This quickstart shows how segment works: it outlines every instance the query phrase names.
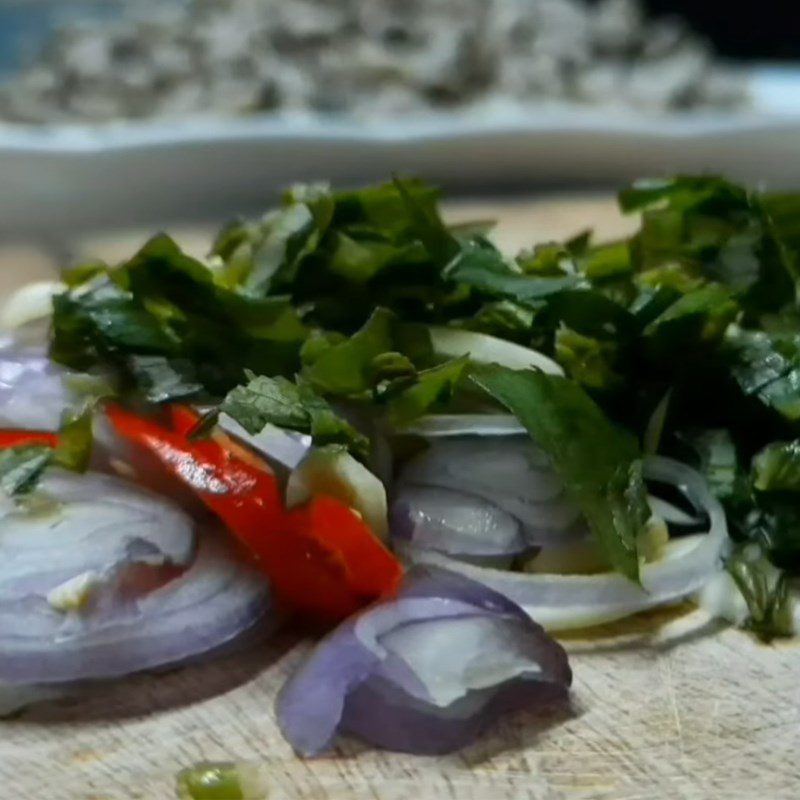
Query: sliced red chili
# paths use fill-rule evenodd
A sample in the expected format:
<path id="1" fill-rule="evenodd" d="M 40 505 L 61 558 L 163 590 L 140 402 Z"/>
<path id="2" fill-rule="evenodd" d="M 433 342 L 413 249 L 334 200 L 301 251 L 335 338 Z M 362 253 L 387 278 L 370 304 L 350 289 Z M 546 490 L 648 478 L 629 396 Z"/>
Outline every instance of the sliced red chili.
<path id="1" fill-rule="evenodd" d="M 58 434 L 54 432 L 12 429 L 0 430 L 0 448 L 4 448 L 25 445 L 43 445 L 55 448 L 58 443 Z"/>
<path id="2" fill-rule="evenodd" d="M 188 408 L 170 409 L 172 430 L 114 404 L 109 404 L 106 409 L 109 419 L 120 434 L 150 451 L 220 517 L 230 531 L 248 550 L 267 575 L 279 600 L 305 616 L 329 622 L 344 618 L 372 600 L 395 590 L 402 573 L 401 565 L 353 510 L 333 498 L 319 497 L 304 507 L 287 512 L 283 508 L 276 478 L 265 464 L 257 462 L 250 452 L 245 458 L 239 448 L 225 438 L 187 439 L 187 433 L 194 429 L 198 417 Z"/>
<path id="3" fill-rule="evenodd" d="M 395 590 L 402 575 L 402 568 L 396 557 L 389 551 L 354 510 L 335 498 L 321 496 L 311 500 L 306 506 L 290 511 L 288 515 L 293 533 L 309 539 L 329 554 L 330 559 L 336 563 L 350 589 L 361 598 L 371 600 Z"/>

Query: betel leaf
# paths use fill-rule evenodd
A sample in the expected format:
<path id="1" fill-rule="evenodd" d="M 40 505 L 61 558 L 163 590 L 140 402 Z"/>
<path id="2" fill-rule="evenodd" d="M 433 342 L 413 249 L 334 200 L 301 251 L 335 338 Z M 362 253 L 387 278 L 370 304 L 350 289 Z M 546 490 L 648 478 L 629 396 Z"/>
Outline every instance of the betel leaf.
<path id="1" fill-rule="evenodd" d="M 578 275 L 565 275 L 558 277 L 542 277 L 535 275 L 528 275 L 512 268 L 496 249 L 483 243 L 472 242 L 462 247 L 461 251 L 452 261 L 445 274 L 452 281 L 471 287 L 480 292 L 489 296 L 500 297 L 523 303 L 540 300 L 563 290 L 574 287 L 582 281 Z"/>
<path id="2" fill-rule="evenodd" d="M 291 283 L 303 258 L 313 253 L 320 243 L 332 220 L 334 203 L 330 190 L 324 185 L 296 186 L 285 195 L 283 207 L 267 214 L 257 223 L 234 223 L 223 230 L 214 244 L 211 253 L 223 259 L 225 266 L 223 273 L 226 286 L 240 286 L 246 293 L 262 296 L 275 287 Z"/>
<path id="3" fill-rule="evenodd" d="M 641 230 L 631 240 L 632 259 L 640 271 L 656 272 L 666 267 L 674 271 L 683 271 L 693 278 L 701 277 L 724 285 L 748 312 L 776 311 L 795 300 L 795 263 L 781 238 L 780 234 L 760 196 L 718 177 L 697 177 L 691 176 L 639 183 L 619 195 L 623 210 L 643 210 Z"/>
<path id="4" fill-rule="evenodd" d="M 361 458 L 365 458 L 369 450 L 369 441 L 349 423 L 334 412 L 330 405 L 307 384 L 292 382 L 282 377 L 273 378 L 262 376 L 249 375 L 248 383 L 233 389 L 221 404 L 220 411 L 227 414 L 253 435 L 258 434 L 267 423 L 311 434 L 316 444 L 342 444 Z"/>
<path id="5" fill-rule="evenodd" d="M 438 212 L 435 202 L 431 202 L 429 197 L 417 195 L 405 181 L 395 178 L 394 185 L 401 198 L 406 213 L 410 221 L 410 229 L 429 253 L 435 264 L 444 267 L 459 254 L 459 243 L 444 223 Z"/>
<path id="6" fill-rule="evenodd" d="M 784 334 L 771 334 L 758 330 L 748 330 L 731 325 L 726 332 L 722 355 L 729 367 L 731 375 L 745 395 L 754 396 L 763 404 L 791 422 L 800 421 L 800 332 Z"/>
<path id="7" fill-rule="evenodd" d="M 128 357 L 126 361 L 127 366 L 144 395 L 150 402 L 159 403 L 202 397 L 205 390 L 203 384 L 199 381 L 195 367 L 190 360 L 183 358 L 171 358 L 161 355 L 139 355 L 135 354 Z"/>
<path id="8" fill-rule="evenodd" d="M 593 281 L 606 280 L 630 275 L 634 269 L 630 252 L 630 243 L 626 240 L 598 244 L 588 249 L 578 262 L 580 269 L 586 277 Z"/>
<path id="9" fill-rule="evenodd" d="M 793 603 L 786 574 L 771 564 L 756 545 L 747 545 L 737 549 L 726 562 L 726 567 L 746 602 L 749 616 L 744 625 L 765 641 L 778 637 L 794 636 Z"/>
<path id="10" fill-rule="evenodd" d="M 555 333 L 554 350 L 557 361 L 563 366 L 568 375 L 579 383 L 592 389 L 611 390 L 621 383 L 623 378 L 615 369 L 615 362 L 617 358 L 618 348 L 615 343 L 583 335 L 562 324 Z"/>
<path id="11" fill-rule="evenodd" d="M 724 429 L 702 429 L 700 430 L 684 430 L 679 433 L 679 438 L 691 447 L 695 453 L 699 462 L 699 468 L 705 477 L 714 495 L 721 500 L 732 498 L 738 491 L 738 483 L 744 478 L 741 473 L 735 444 L 729 432 Z"/>
<path id="12" fill-rule="evenodd" d="M 752 466 L 754 487 L 760 491 L 781 491 L 800 492 L 800 439 L 787 442 L 772 442 L 764 448 L 754 457 Z"/>
<path id="13" fill-rule="evenodd" d="M 56 361 L 79 370 L 107 361 L 110 354 L 122 351 L 128 351 L 146 354 L 174 354 L 178 348 L 178 341 L 163 324 L 138 303 L 130 292 L 120 287 L 106 275 L 93 277 L 87 285 L 68 291 L 53 298 L 53 310 L 50 355 Z"/>
<path id="14" fill-rule="evenodd" d="M 378 394 L 383 393 L 381 387 L 399 380 L 406 382 L 416 380 L 418 371 L 412 360 L 403 353 L 395 351 L 390 351 L 380 354 L 373 359 L 371 365 L 372 383 Z"/>
<path id="15" fill-rule="evenodd" d="M 566 245 L 556 242 L 535 244 L 531 249 L 521 251 L 514 261 L 524 274 L 546 277 L 562 276 L 574 273 L 576 268 L 573 254 Z"/>
<path id="16" fill-rule="evenodd" d="M 87 283 L 76 285 L 54 299 L 52 358 L 73 368 L 84 369 L 101 365 L 112 371 L 124 387 L 138 389 L 146 398 L 158 402 L 204 396 L 219 397 L 243 379 L 247 368 L 266 374 L 294 374 L 299 364 L 299 349 L 308 332 L 288 297 L 250 297 L 215 283 L 215 274 L 206 265 L 184 253 L 170 238 L 162 235 L 151 239 L 128 261 L 118 267 L 92 273 Z"/>
<path id="17" fill-rule="evenodd" d="M 326 344 L 317 339 L 312 348 L 304 347 L 302 376 L 319 392 L 339 396 L 356 396 L 371 391 L 374 380 L 374 360 L 383 354 L 394 350 L 393 328 L 394 315 L 385 309 L 378 308 L 360 330 L 344 340 L 329 340 Z"/>
<path id="18" fill-rule="evenodd" d="M 553 319 L 584 335 L 605 339 L 628 339 L 638 330 L 634 317 L 623 305 L 596 289 L 587 287 L 574 289 L 568 288 L 548 296 L 545 301 L 549 312 Z"/>
<path id="19" fill-rule="evenodd" d="M 637 180 L 628 188 L 619 193 L 619 203 L 622 210 L 628 212 L 659 206 L 668 206 L 681 210 L 699 205 L 711 198 L 727 196 L 729 200 L 739 203 L 744 195 L 744 190 L 729 183 L 722 178 L 715 176 L 677 176 L 664 178 L 650 178 Z"/>
<path id="20" fill-rule="evenodd" d="M 44 471 L 51 462 L 52 458 L 52 449 L 45 445 L 22 445 L 0 449 L 0 489 L 9 497 L 26 494 L 32 491 Z"/>
<path id="21" fill-rule="evenodd" d="M 416 225 L 421 208 L 426 219 L 437 213 L 438 191 L 423 181 L 416 179 L 402 178 L 391 182 L 336 192 L 333 226 L 338 229 L 354 229 L 378 231 L 392 239 L 413 237 L 412 230 Z"/>
<path id="22" fill-rule="evenodd" d="M 464 376 L 469 364 L 469 356 L 463 356 L 417 373 L 412 383 L 396 393 L 389 391 L 388 410 L 389 421 L 394 425 L 406 424 L 423 415 L 436 406 L 445 404 L 453 395 L 458 384 Z"/>
<path id="23" fill-rule="evenodd" d="M 585 392 L 575 383 L 565 378 L 534 371 L 517 371 L 496 365 L 475 366 L 471 379 L 518 418 L 538 445 L 548 454 L 568 493 L 580 508 L 598 542 L 612 565 L 631 580 L 639 581 L 638 540 L 650 515 L 637 443 L 632 435 L 615 427 Z"/>
<path id="24" fill-rule="evenodd" d="M 738 311 L 738 306 L 727 289 L 714 283 L 682 295 L 644 328 L 644 335 L 654 343 L 673 351 L 682 346 L 715 344 L 720 341 L 730 322 L 734 320 Z"/>
<path id="25" fill-rule="evenodd" d="M 378 305 L 390 309 L 403 319 L 422 322 L 437 319 L 443 304 L 452 302 L 454 287 L 442 279 L 441 272 L 450 247 L 457 251 L 466 234 L 449 231 L 437 209 L 437 192 L 420 181 L 404 180 L 391 184 L 333 193 L 334 209 L 332 221 L 315 252 L 303 259 L 291 284 L 286 289 L 306 320 L 316 326 L 349 334 L 361 327 Z"/>
<path id="26" fill-rule="evenodd" d="M 520 343 L 527 343 L 530 337 L 534 322 L 535 312 L 530 308 L 510 300 L 488 301 L 473 315 L 460 323 L 464 328 Z"/>
<path id="27" fill-rule="evenodd" d="M 76 410 L 68 410 L 63 413 L 59 434 L 58 443 L 52 453 L 52 461 L 55 465 L 77 472 L 84 472 L 88 467 L 93 449 L 93 420 L 94 402 L 87 402 L 80 408 Z"/>
<path id="28" fill-rule="evenodd" d="M 342 232 L 336 232 L 329 265 L 330 272 L 357 284 L 364 284 L 368 282 L 388 267 L 406 258 L 413 258 L 415 253 L 415 244 L 400 246 L 390 241 L 362 238 Z"/>

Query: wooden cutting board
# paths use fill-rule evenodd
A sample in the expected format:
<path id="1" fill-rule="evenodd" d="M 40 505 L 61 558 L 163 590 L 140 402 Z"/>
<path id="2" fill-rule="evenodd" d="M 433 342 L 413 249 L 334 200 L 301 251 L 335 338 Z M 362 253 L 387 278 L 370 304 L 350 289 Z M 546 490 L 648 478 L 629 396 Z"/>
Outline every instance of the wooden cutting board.
<path id="1" fill-rule="evenodd" d="M 713 623 L 701 612 L 686 608 L 645 615 L 595 634 L 565 638 L 575 675 L 572 710 L 543 720 L 520 715 L 504 720 L 492 734 L 457 756 L 431 759 L 379 752 L 345 741 L 332 757 L 304 761 L 295 757 L 276 729 L 272 706 L 276 691 L 308 645 L 282 634 L 257 651 L 156 676 L 138 677 L 99 689 L 86 698 L 43 706 L 0 726 L 0 800 L 168 800 L 174 796 L 175 772 L 202 759 L 257 762 L 272 786 L 271 800 L 440 800 L 563 800 L 793 800 L 800 795 L 800 645 L 792 643 L 765 647 L 747 635 Z M 607 198 L 559 198 L 531 201 L 459 204 L 451 209 L 453 218 L 492 217 L 500 220 L 497 237 L 509 249 L 570 235 L 591 224 L 610 237 L 630 229 Z M 0 249 L 0 288 L 5 291 L 22 280 L 53 274 L 47 252 L 22 244 Z M 145 238 L 144 232 L 119 232 L 80 242 L 56 242 L 59 252 L 121 258 Z M 208 243 L 208 230 L 179 228 L 173 232 L 192 249 L 201 252 Z"/>

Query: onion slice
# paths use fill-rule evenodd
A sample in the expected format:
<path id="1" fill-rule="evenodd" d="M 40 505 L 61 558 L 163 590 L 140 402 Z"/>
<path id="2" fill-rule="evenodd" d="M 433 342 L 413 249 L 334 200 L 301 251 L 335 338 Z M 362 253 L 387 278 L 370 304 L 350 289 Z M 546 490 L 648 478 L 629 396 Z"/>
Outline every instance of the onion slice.
<path id="1" fill-rule="evenodd" d="M 503 556 L 523 553 L 530 548 L 523 536 L 520 522 L 501 508 L 480 498 L 453 490 L 412 485 L 402 487 L 392 503 L 391 529 L 393 537 L 458 557 L 473 556 Z"/>
<path id="2" fill-rule="evenodd" d="M 711 494 L 702 476 L 686 465 L 661 457 L 651 457 L 645 461 L 645 477 L 675 485 L 690 499 L 694 506 L 706 511 L 709 521 L 708 533 L 671 540 L 660 559 L 641 566 L 641 588 L 618 573 L 610 572 L 594 575 L 526 574 L 475 566 L 461 562 L 442 553 L 412 546 L 399 546 L 401 553 L 411 561 L 454 570 L 509 597 L 547 629 L 563 630 L 608 622 L 656 606 L 678 601 L 695 593 L 719 570 L 729 542 L 724 512 L 720 504 Z"/>
<path id="3" fill-rule="evenodd" d="M 497 363 L 513 369 L 535 368 L 552 375 L 564 375 L 563 370 L 555 361 L 535 350 L 485 334 L 453 328 L 434 326 L 429 328 L 433 350 L 437 355 L 449 358 L 456 358 L 467 354 L 474 361 L 482 363 Z"/>
<path id="4" fill-rule="evenodd" d="M 245 566 L 222 537 L 203 529 L 197 550 L 195 520 L 168 500 L 117 478 L 90 473 L 81 476 L 51 469 L 44 477 L 39 490 L 54 502 L 35 514 L 17 508 L 3 516 L 0 538 L 0 685 L 53 685 L 95 678 L 108 678 L 179 662 L 221 646 L 255 624 L 268 609 L 268 588 L 264 579 Z"/>
<path id="5" fill-rule="evenodd" d="M 16 347 L 0 348 L 0 427 L 45 430 L 58 430 L 62 412 L 74 400 L 74 395 L 65 384 L 65 378 L 70 372 L 50 362 L 43 349 L 24 349 Z"/>
<path id="6" fill-rule="evenodd" d="M 11 293 L 0 307 L 0 330 L 13 330 L 30 322 L 46 318 L 52 314 L 52 300 L 54 296 L 66 290 L 66 285 L 59 281 L 41 280 L 26 284 Z"/>
<path id="7" fill-rule="evenodd" d="M 154 566 L 167 564 L 186 567 L 195 553 L 194 523 L 190 517 L 166 499 L 135 485 L 114 477 L 90 472 L 82 475 L 50 468 L 39 483 L 39 493 L 52 502 L 34 513 L 13 507 L 3 515 L 0 525 L 0 603 L 19 602 L 33 595 L 43 597 L 65 582 L 87 572 L 103 575 L 123 564 L 139 563 Z"/>
<path id="8" fill-rule="evenodd" d="M 207 531 L 202 535 L 197 559 L 185 573 L 154 590 L 130 597 L 115 593 L 113 597 L 103 598 L 97 609 L 85 614 L 66 615 L 51 608 L 38 597 L 33 596 L 15 606 L 0 602 L 0 644 L 3 654 L 0 664 L 0 682 L 7 684 L 58 684 L 93 679 L 106 679 L 179 663 L 224 646 L 255 626 L 268 610 L 268 588 L 264 579 L 242 564 L 222 537 Z"/>
<path id="9" fill-rule="evenodd" d="M 444 570 L 414 569 L 407 575 L 397 599 L 378 604 L 344 623 L 320 643 L 283 688 L 277 700 L 277 718 L 284 736 L 301 754 L 312 755 L 328 748 L 338 730 L 354 734 L 386 749 L 429 754 L 450 752 L 472 741 L 494 718 L 511 709 L 536 708 L 565 701 L 572 676 L 564 650 L 512 602 L 478 583 Z"/>
<path id="10" fill-rule="evenodd" d="M 470 435 L 433 437 L 428 448 L 407 463 L 400 475 L 397 492 L 399 500 L 418 521 L 413 530 L 423 539 L 433 537 L 441 541 L 444 530 L 440 525 L 437 533 L 426 508 L 409 505 L 413 493 L 407 487 L 424 487 L 459 493 L 476 511 L 480 508 L 485 517 L 494 508 L 519 522 L 524 547 L 520 548 L 515 540 L 508 538 L 507 554 L 513 554 L 530 547 L 562 543 L 567 540 L 585 537 L 586 530 L 579 520 L 579 510 L 566 496 L 562 482 L 553 471 L 545 454 L 526 436 L 493 436 L 473 431 Z M 454 530 L 462 523 L 454 518 L 464 513 L 455 506 L 450 514 L 442 507 L 437 513 L 440 523 Z M 460 546 L 455 540 L 452 547 L 436 547 L 455 554 Z M 399 523 L 403 518 L 402 514 L 393 512 L 393 519 Z M 495 546 L 485 554 L 501 554 Z M 474 547 L 466 553 L 480 554 Z"/>

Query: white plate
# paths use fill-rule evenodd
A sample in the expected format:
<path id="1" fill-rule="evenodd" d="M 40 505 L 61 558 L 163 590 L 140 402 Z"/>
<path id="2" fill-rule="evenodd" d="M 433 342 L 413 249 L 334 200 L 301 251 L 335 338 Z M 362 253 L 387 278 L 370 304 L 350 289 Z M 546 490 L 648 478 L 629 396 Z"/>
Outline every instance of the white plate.
<path id="1" fill-rule="evenodd" d="M 209 119 L 164 123 L 128 123 L 97 127 L 28 128 L 16 126 L 0 126 L 0 236 L 214 215 L 226 215 L 267 205 L 281 188 L 293 181 L 323 179 L 341 184 L 383 179 L 393 172 L 421 175 L 453 191 L 486 192 L 530 190 L 547 186 L 618 185 L 638 176 L 679 172 L 713 171 L 772 188 L 800 187 L 800 69 L 763 68 L 750 73 L 754 106 L 740 113 L 697 113 L 661 116 L 551 104 L 525 113 L 497 107 L 463 113 L 379 123 L 260 116 L 227 120 Z"/>

